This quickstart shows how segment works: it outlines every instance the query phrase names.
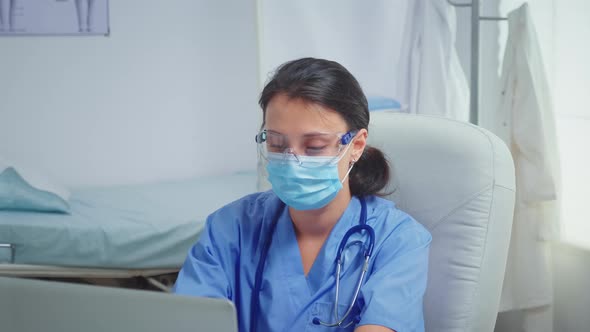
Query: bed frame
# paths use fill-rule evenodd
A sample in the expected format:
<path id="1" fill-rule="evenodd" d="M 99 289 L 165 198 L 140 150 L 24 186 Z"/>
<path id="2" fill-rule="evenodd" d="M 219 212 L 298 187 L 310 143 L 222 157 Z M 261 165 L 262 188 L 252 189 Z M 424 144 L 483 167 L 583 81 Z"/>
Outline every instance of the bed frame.
<path id="1" fill-rule="evenodd" d="M 120 286 L 124 284 L 116 280 L 138 278 L 145 281 L 152 286 L 161 291 L 167 292 L 171 292 L 171 287 L 180 268 L 142 269 L 108 269 L 60 266 L 41 265 L 25 264 L 14 264 L 15 259 L 14 245 L 4 243 L 0 243 L 0 249 L 6 249 L 10 251 L 10 260 L 5 263 L 0 263 L 0 276 L 59 279 L 78 279 L 91 284 L 99 284 L 113 286 Z"/>

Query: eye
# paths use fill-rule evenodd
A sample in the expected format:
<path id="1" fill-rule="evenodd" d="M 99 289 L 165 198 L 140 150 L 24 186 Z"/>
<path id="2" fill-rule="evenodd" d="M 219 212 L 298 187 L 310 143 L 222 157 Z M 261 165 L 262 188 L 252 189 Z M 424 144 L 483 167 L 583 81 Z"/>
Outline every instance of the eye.
<path id="1" fill-rule="evenodd" d="M 282 148 L 286 146 L 286 142 L 285 138 L 279 135 L 273 134 L 271 134 L 267 136 L 266 143 L 268 148 L 278 149 Z"/>
<path id="2" fill-rule="evenodd" d="M 321 155 L 326 150 L 327 146 L 325 145 L 321 146 L 310 146 L 306 147 L 306 154 L 309 155 Z"/>
<path id="3" fill-rule="evenodd" d="M 271 152 L 281 152 L 285 150 L 286 149 L 285 145 L 281 144 L 278 142 L 273 143 L 267 141 L 267 150 Z"/>

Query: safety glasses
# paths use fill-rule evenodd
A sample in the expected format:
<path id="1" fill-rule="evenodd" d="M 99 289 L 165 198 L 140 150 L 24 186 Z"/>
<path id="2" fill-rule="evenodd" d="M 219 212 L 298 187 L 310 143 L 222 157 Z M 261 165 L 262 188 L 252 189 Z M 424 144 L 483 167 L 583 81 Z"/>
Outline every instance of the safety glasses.
<path id="1" fill-rule="evenodd" d="M 353 140 L 358 131 L 349 131 L 345 133 L 311 133 L 295 136 L 289 136 L 270 130 L 264 129 L 256 135 L 255 140 L 258 144 L 258 149 L 259 153 L 265 160 L 275 162 L 286 162 L 294 160 L 304 167 L 317 167 L 336 162 L 340 159 L 340 155 L 344 148 Z"/>

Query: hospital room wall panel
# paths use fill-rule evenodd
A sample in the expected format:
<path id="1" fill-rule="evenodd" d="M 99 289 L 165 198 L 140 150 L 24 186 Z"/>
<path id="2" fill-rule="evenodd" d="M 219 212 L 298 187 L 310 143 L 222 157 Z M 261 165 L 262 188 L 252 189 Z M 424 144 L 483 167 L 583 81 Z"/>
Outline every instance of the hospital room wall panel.
<path id="1" fill-rule="evenodd" d="M 259 126 L 260 112 L 256 103 L 258 91 L 257 80 L 256 9 L 253 1 L 227 0 L 207 1 L 174 0 L 166 1 L 110 1 L 110 37 L 22 37 L 0 38 L 0 156 L 25 162 L 48 172 L 67 186 L 126 184 L 241 170 L 254 170 L 256 162 L 255 147 L 251 139 Z"/>

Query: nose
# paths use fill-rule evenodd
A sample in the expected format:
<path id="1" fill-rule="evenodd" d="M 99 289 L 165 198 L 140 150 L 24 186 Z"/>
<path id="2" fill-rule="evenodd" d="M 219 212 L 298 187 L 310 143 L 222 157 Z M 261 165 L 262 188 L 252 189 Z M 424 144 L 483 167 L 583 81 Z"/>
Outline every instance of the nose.
<path id="1" fill-rule="evenodd" d="M 293 155 L 294 157 L 301 166 L 301 162 L 302 163 L 298 155 L 293 147 L 289 147 L 284 150 L 285 157 L 287 157 L 290 155 Z"/>

